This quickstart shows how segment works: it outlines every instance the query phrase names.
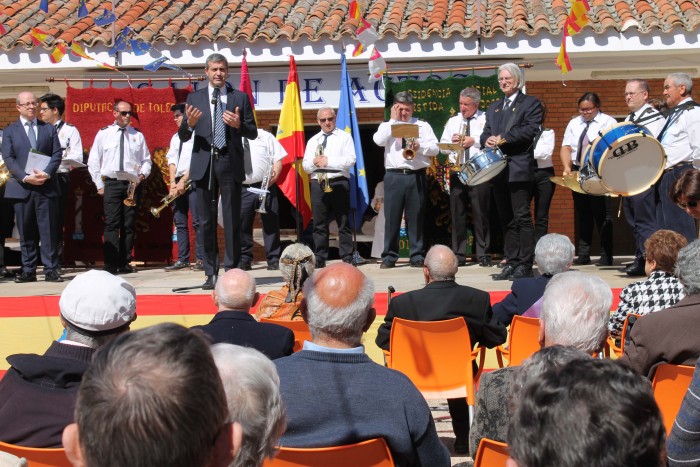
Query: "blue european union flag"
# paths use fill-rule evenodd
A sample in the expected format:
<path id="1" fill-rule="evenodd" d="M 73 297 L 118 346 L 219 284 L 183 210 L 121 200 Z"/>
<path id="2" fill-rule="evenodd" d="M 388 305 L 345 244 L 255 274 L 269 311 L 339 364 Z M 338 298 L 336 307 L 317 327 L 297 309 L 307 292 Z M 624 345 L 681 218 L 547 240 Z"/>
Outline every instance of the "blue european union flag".
<path id="1" fill-rule="evenodd" d="M 40 10 L 44 12 L 44 13 L 48 13 L 48 0 L 40 0 Z"/>
<path id="2" fill-rule="evenodd" d="M 356 157 L 356 164 L 350 168 L 350 196 L 351 208 L 350 225 L 356 232 L 361 230 L 363 216 L 369 204 L 369 195 L 363 154 L 358 123 L 352 94 L 351 83 L 347 69 L 345 54 L 341 53 L 341 94 L 337 117 L 337 128 L 350 133 L 353 138 Z"/>
<path id="3" fill-rule="evenodd" d="M 126 50 L 128 42 L 127 41 L 128 37 L 131 35 L 131 31 L 129 27 L 125 27 L 117 36 L 115 39 L 113 47 L 109 50 L 109 55 L 115 55 L 117 51 L 122 51 Z"/>
<path id="4" fill-rule="evenodd" d="M 85 0 L 80 0 L 79 4 L 78 17 L 81 18 L 88 16 L 89 13 L 86 4 Z"/>
<path id="5" fill-rule="evenodd" d="M 102 14 L 94 18 L 95 25 L 102 27 L 106 26 L 115 22 L 116 20 L 116 15 L 112 11 L 105 8 Z"/>

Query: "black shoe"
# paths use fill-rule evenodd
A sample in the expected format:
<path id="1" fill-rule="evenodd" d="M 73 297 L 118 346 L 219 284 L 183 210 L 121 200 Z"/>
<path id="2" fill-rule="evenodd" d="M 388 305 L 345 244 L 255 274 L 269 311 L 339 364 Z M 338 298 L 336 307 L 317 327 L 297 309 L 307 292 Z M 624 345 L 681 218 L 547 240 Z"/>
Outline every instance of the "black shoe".
<path id="1" fill-rule="evenodd" d="M 137 271 L 135 268 L 128 264 L 122 266 L 117 269 L 118 274 L 123 274 L 136 273 Z"/>
<path id="2" fill-rule="evenodd" d="M 238 267 L 240 269 L 244 271 L 249 271 L 253 268 L 251 268 L 251 263 L 249 262 L 239 262 Z"/>
<path id="3" fill-rule="evenodd" d="M 270 261 L 267 266 L 267 270 L 273 271 L 275 270 L 279 270 L 279 261 Z"/>
<path id="4" fill-rule="evenodd" d="M 55 271 L 49 271 L 45 273 L 45 281 L 48 282 L 61 282 L 65 281 L 63 279 L 58 272 L 54 270 Z"/>
<path id="5" fill-rule="evenodd" d="M 191 265 L 189 264 L 191 263 L 178 260 L 176 262 L 171 265 L 165 267 L 164 269 L 167 271 L 172 271 L 187 268 Z"/>
<path id="6" fill-rule="evenodd" d="M 501 269 L 505 267 L 507 265 L 507 261 L 505 259 L 501 261 L 497 264 L 497 267 Z"/>
<path id="7" fill-rule="evenodd" d="M 591 264 L 591 261 L 590 256 L 579 256 L 571 262 L 575 265 L 586 265 Z"/>
<path id="8" fill-rule="evenodd" d="M 342 259 L 343 262 L 348 264 L 352 264 L 354 262 L 352 261 L 353 259 L 351 255 L 343 258 Z"/>
<path id="9" fill-rule="evenodd" d="M 201 288 L 204 290 L 212 290 L 215 288 L 216 280 L 216 276 L 206 276 L 206 279 L 204 283 Z"/>
<path id="10" fill-rule="evenodd" d="M 513 281 L 514 279 L 529 278 L 534 276 L 532 269 L 532 266 L 527 265 L 521 264 L 516 267 L 514 271 L 510 277 Z"/>
<path id="11" fill-rule="evenodd" d="M 455 454 L 461 454 L 459 455 L 468 454 L 469 448 L 469 444 L 468 439 L 466 439 L 456 438 L 455 441 L 454 446 L 454 450 Z"/>
<path id="12" fill-rule="evenodd" d="M 492 279 L 495 280 L 508 280 L 514 272 L 515 271 L 515 267 L 514 266 L 510 264 L 506 264 L 500 273 L 492 275 Z"/>
<path id="13" fill-rule="evenodd" d="M 635 261 L 627 267 L 624 271 L 628 276 L 633 277 L 639 277 L 646 276 L 645 267 L 645 261 L 641 259 L 635 259 Z"/>
<path id="14" fill-rule="evenodd" d="M 365 259 L 359 255 L 356 251 L 353 255 L 351 264 L 355 266 L 360 266 L 368 263 L 368 260 Z"/>
<path id="15" fill-rule="evenodd" d="M 383 260 L 380 266 L 380 269 L 387 269 L 394 268 L 396 263 L 388 260 Z"/>
<path id="16" fill-rule="evenodd" d="M 202 271 L 204 270 L 203 261 L 201 260 L 196 260 L 195 264 L 190 268 L 193 270 L 198 270 Z"/>
<path id="17" fill-rule="evenodd" d="M 322 259 L 317 259 L 315 265 L 315 269 L 325 268 L 326 266 L 326 261 Z"/>
<path id="18" fill-rule="evenodd" d="M 485 257 L 487 256 L 483 257 L 479 260 L 479 266 L 482 267 L 491 267 L 492 265 L 492 261 L 490 257 Z"/>
<path id="19" fill-rule="evenodd" d="M 612 266 L 613 264 L 613 259 L 606 256 L 601 256 L 599 260 L 594 264 L 599 267 L 606 266 Z"/>
<path id="20" fill-rule="evenodd" d="M 13 278 L 16 276 L 15 272 L 8 270 L 6 267 L 2 266 L 4 267 L 0 267 L 0 278 Z"/>
<path id="21" fill-rule="evenodd" d="M 422 259 L 418 259 L 420 260 L 411 261 L 410 263 L 410 267 L 421 268 L 424 266 L 424 260 Z"/>
<path id="22" fill-rule="evenodd" d="M 458 260 L 458 267 L 466 266 L 467 264 L 467 262 L 466 258 L 461 258 L 459 259 Z"/>
<path id="23" fill-rule="evenodd" d="M 22 272 L 14 278 L 14 282 L 18 283 L 22 283 L 35 282 L 37 281 L 36 273 Z"/>

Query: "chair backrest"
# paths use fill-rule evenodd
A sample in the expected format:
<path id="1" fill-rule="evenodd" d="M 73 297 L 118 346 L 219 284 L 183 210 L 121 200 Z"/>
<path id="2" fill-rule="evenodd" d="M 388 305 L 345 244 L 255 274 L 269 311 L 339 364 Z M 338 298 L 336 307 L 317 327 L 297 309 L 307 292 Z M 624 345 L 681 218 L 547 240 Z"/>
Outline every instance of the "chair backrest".
<path id="1" fill-rule="evenodd" d="M 394 462 L 390 451 L 383 438 L 377 438 L 355 444 L 343 446 L 319 448 L 281 448 L 275 458 L 264 462 L 263 467 L 345 467 L 394 467 Z"/>
<path id="2" fill-rule="evenodd" d="M 293 331 L 295 339 L 294 353 L 302 349 L 304 340 L 311 340 L 311 334 L 307 323 L 301 320 L 297 320 L 293 321 L 289 320 L 279 320 L 267 318 L 261 318 L 259 322 L 271 323 L 285 327 Z"/>
<path id="3" fill-rule="evenodd" d="M 9 453 L 21 458 L 26 458 L 28 462 L 28 467 L 72 467 L 66 456 L 63 448 L 34 448 L 14 445 L 6 443 L 0 442 L 0 451 Z"/>
<path id="4" fill-rule="evenodd" d="M 500 442 L 485 438 L 481 438 L 474 461 L 474 467 L 504 467 L 509 456 L 508 451 L 508 447 L 506 443 Z"/>
<path id="5" fill-rule="evenodd" d="M 392 323 L 390 337 L 390 350 L 391 354 L 390 367 L 406 374 L 427 399 L 445 399 L 467 397 L 468 405 L 474 405 L 473 389 L 474 385 L 470 338 L 465 321 L 461 318 L 430 322 L 414 321 L 395 318 Z"/>
<path id="6" fill-rule="evenodd" d="M 539 318 L 529 318 L 516 315 L 511 322 L 508 348 L 509 352 L 509 359 L 508 366 L 519 366 L 525 360 L 535 353 L 540 350 L 539 335 L 539 330 L 540 322 Z"/>
<path id="7" fill-rule="evenodd" d="M 659 406 L 667 433 L 670 433 L 684 397 L 690 385 L 695 368 L 692 366 L 667 364 L 665 363 L 657 366 L 652 382 L 652 387 L 657 405 Z"/>

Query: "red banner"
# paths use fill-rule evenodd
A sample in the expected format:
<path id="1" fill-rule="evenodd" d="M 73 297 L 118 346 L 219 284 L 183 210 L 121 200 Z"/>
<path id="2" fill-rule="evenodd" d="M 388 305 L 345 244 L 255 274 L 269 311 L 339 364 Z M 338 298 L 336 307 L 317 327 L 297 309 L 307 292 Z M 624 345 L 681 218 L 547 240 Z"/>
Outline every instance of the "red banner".
<path id="1" fill-rule="evenodd" d="M 136 224 L 136 235 L 133 259 L 137 261 L 168 262 L 172 255 L 172 210 L 165 209 L 158 220 L 150 214 L 150 209 L 161 204 L 161 200 L 168 192 L 168 170 L 165 156 L 172 136 L 177 130 L 170 109 L 171 105 L 185 100 L 186 96 L 192 89 L 157 88 L 148 87 L 139 89 L 127 88 L 91 88 L 80 89 L 67 87 L 65 119 L 80 131 L 86 161 L 97 131 L 115 121 L 112 112 L 115 101 L 122 100 L 130 102 L 134 113 L 131 124 L 144 134 L 153 162 L 151 174 L 142 184 Z M 66 208 L 64 231 L 64 265 L 75 261 L 90 263 L 103 260 L 103 237 L 104 218 L 102 197 L 98 195 L 86 167 L 71 171 L 71 187 Z"/>

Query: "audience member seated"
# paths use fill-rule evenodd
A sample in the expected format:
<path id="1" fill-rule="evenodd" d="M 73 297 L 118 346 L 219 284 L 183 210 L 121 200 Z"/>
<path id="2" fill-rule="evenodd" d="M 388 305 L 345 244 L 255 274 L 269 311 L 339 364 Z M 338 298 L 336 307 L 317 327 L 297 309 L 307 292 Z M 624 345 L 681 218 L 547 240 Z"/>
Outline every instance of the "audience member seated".
<path id="1" fill-rule="evenodd" d="M 281 290 L 268 292 L 259 305 L 255 315 L 256 319 L 267 318 L 286 320 L 301 320 L 300 304 L 303 297 L 302 289 L 305 281 L 313 272 L 315 268 L 315 256 L 310 248 L 300 243 L 294 243 L 285 248 L 280 258 L 280 271 L 285 284 Z"/>
<path id="2" fill-rule="evenodd" d="M 656 365 L 663 363 L 694 365 L 700 355 L 700 321 L 698 317 L 700 313 L 700 240 L 696 240 L 679 251 L 676 266 L 676 275 L 684 287 L 686 296 L 672 307 L 649 314 L 636 321 L 629 334 L 630 342 L 626 344 L 621 359 L 641 375 L 651 378 Z"/>
<path id="3" fill-rule="evenodd" d="M 591 355 L 602 350 L 607 337 L 607 324 L 612 298 L 610 287 L 600 278 L 577 271 L 571 271 L 564 274 L 558 274 L 549 281 L 543 296 L 539 337 L 540 345 L 547 348 L 554 345 L 571 346 Z M 475 412 L 470 434 L 470 451 L 473 458 L 481 438 L 487 438 L 502 442 L 506 440 L 507 427 L 513 412 L 508 402 L 514 391 L 514 378 L 520 370 L 516 367 L 508 367 L 482 374 L 476 397 Z"/>
<path id="4" fill-rule="evenodd" d="M 212 338 L 213 343 L 226 343 L 251 347 L 265 354 L 268 358 L 273 359 L 292 354 L 294 345 L 294 335 L 291 330 L 275 324 L 257 322 L 250 313 L 250 309 L 257 300 L 258 296 L 255 280 L 249 273 L 239 269 L 231 269 L 219 278 L 212 293 L 212 297 L 218 311 L 209 324 L 194 327 L 202 330 Z"/>
<path id="5" fill-rule="evenodd" d="M 601 466 L 654 467 L 665 465 L 665 429 L 649 383 L 627 367 L 615 361 L 602 359 L 590 359 L 585 361 L 573 361 L 560 368 L 551 369 L 527 383 L 522 391 L 507 436 L 510 458 L 505 465 L 509 467 L 544 467 L 557 466 L 578 467 Z"/>
<path id="6" fill-rule="evenodd" d="M 682 174 L 671 190 L 670 195 L 672 201 L 685 210 L 687 214 L 696 219 L 700 219 L 700 207 L 698 204 L 700 201 L 700 170 L 696 169 L 689 169 Z"/>
<path id="7" fill-rule="evenodd" d="M 690 386 L 684 398 L 667 442 L 668 467 L 675 467 L 700 466 L 700 359 L 696 365 Z"/>
<path id="8" fill-rule="evenodd" d="M 507 326 L 512 322 L 513 316 L 522 315 L 541 298 L 548 282 L 556 274 L 569 270 L 573 260 L 575 249 L 569 238 L 560 234 L 553 233 L 542 236 L 535 246 L 535 261 L 540 274 L 538 277 L 519 279 L 514 281 L 511 288 L 511 293 L 500 302 L 493 305 L 493 312 L 499 322 Z"/>
<path id="9" fill-rule="evenodd" d="M 241 444 L 241 428 L 239 424 L 228 422 L 226 395 L 204 334 L 172 323 L 164 323 L 147 328 L 123 334 L 96 353 L 90 368 L 86 371 L 78 395 L 75 412 L 76 423 L 67 426 L 62 434 L 67 458 L 76 467 L 135 466 L 200 467 L 225 467 L 232 462 Z"/>
<path id="10" fill-rule="evenodd" d="M 370 327 L 376 315 L 373 307 L 374 285 L 360 270 L 346 263 L 336 263 L 317 271 L 305 282 L 302 313 L 311 330 L 312 342 L 306 341 L 302 350 L 292 355 L 275 361 L 280 377 L 282 396 L 287 408 L 287 429 L 281 439 L 281 445 L 288 447 L 321 447 L 345 445 L 379 437 L 385 439 L 398 466 L 450 466 L 449 452 L 439 439 L 429 407 L 421 394 L 405 375 L 374 363 L 365 353 L 361 342 L 363 333 Z"/>
<path id="11" fill-rule="evenodd" d="M 274 458 L 276 445 L 285 428 L 285 410 L 280 393 L 279 380 L 275 365 L 264 355 L 255 349 L 222 343 L 213 345 L 211 349 L 214 360 L 222 380 L 227 399 L 230 423 L 236 422 L 241 425 L 243 433 L 241 448 L 234 460 L 233 467 L 260 467 L 266 458 Z"/>
<path id="12" fill-rule="evenodd" d="M 488 293 L 471 287 L 457 284 L 455 278 L 458 271 L 458 259 L 449 247 L 442 245 L 434 245 L 428 252 L 424 259 L 423 273 L 426 285 L 423 289 L 407 292 L 397 296 L 391 300 L 385 319 L 379 328 L 376 343 L 382 349 L 389 350 L 391 328 L 394 317 L 417 321 L 437 321 L 461 317 L 466 321 L 472 346 L 479 344 L 491 348 L 505 342 L 508 333 L 504 326 L 497 323 L 493 316 Z M 466 454 L 468 448 L 469 420 L 468 406 L 465 398 L 447 400 L 455 437 L 455 453 Z"/>
<path id="13" fill-rule="evenodd" d="M 73 413 L 79 385 L 95 351 L 120 333 L 128 330 L 131 322 L 135 320 L 136 296 L 134 287 L 123 279 L 104 271 L 91 270 L 74 278 L 64 290 L 59 301 L 61 323 L 66 330 L 66 338 L 59 342 L 54 341 L 43 355 L 19 354 L 9 356 L 7 360 L 11 366 L 0 383 L 0 440 L 7 443 L 38 448 L 60 447 L 63 428 L 74 420 Z"/>
<path id="14" fill-rule="evenodd" d="M 649 278 L 628 285 L 620 292 L 620 300 L 617 311 L 611 315 L 608 326 L 611 337 L 620 338 L 625 320 L 630 313 L 644 315 L 667 308 L 675 304 L 685 296 L 684 288 L 674 273 L 678 252 L 688 244 L 685 237 L 676 232 L 668 230 L 658 230 L 647 239 L 644 245 L 646 254 L 645 271 Z"/>

